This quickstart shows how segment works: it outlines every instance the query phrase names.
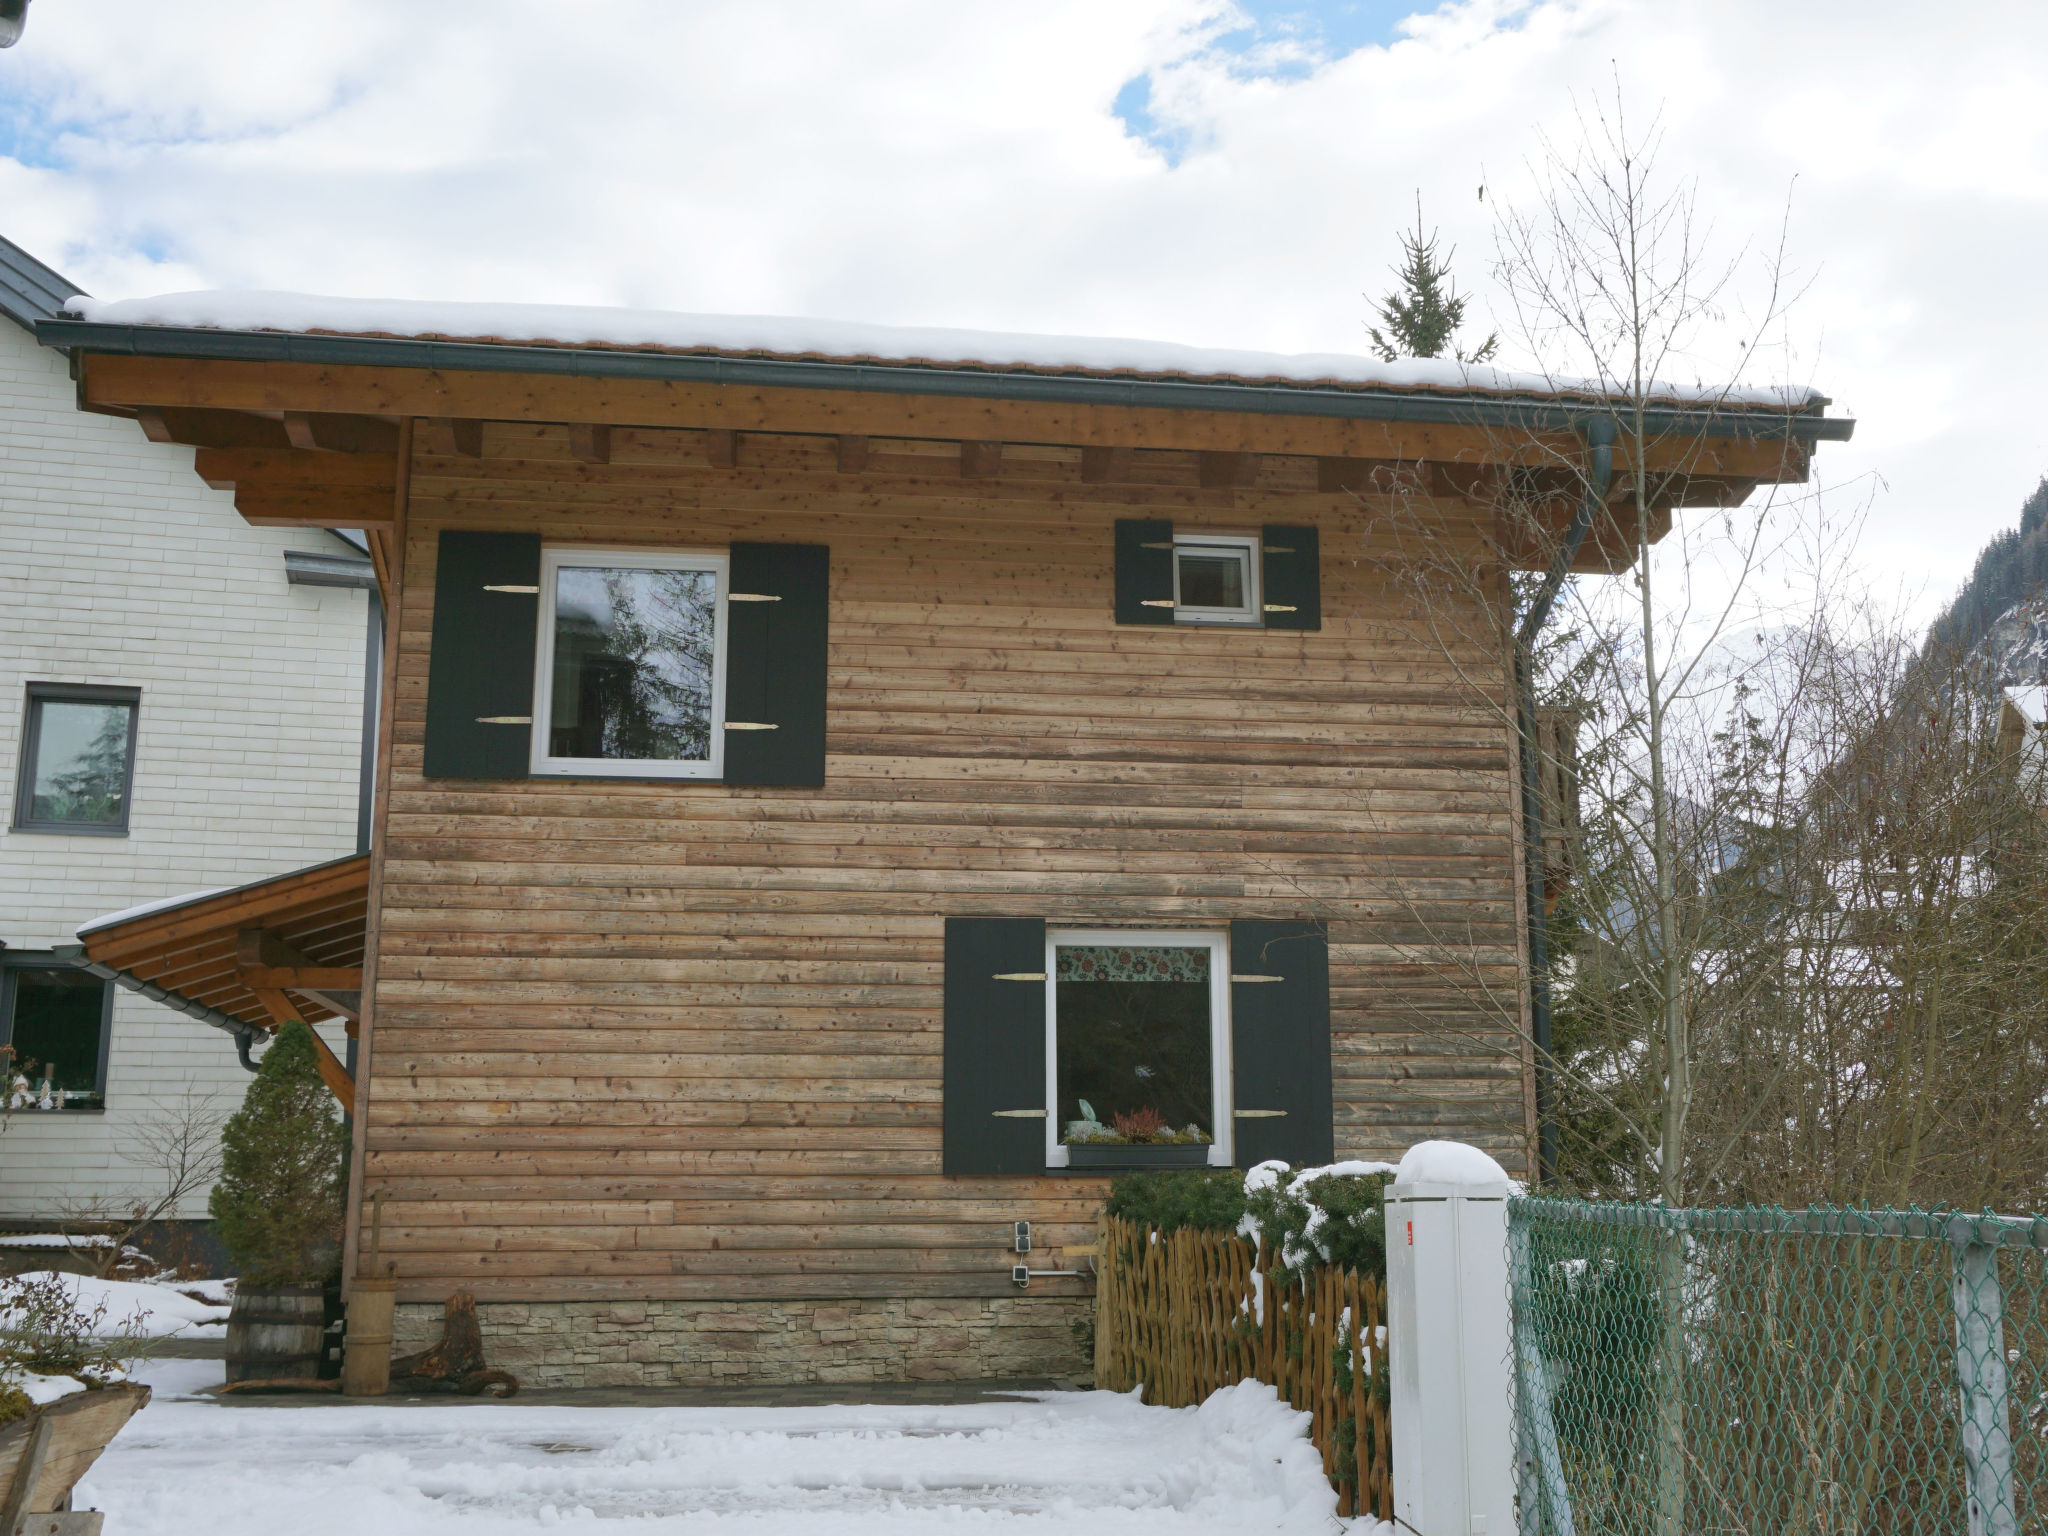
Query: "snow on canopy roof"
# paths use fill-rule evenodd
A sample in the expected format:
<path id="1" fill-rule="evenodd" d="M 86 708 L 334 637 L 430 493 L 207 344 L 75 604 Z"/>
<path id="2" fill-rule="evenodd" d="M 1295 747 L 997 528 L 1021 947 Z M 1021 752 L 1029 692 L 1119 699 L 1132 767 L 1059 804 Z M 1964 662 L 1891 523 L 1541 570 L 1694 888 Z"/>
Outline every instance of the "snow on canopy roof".
<path id="1" fill-rule="evenodd" d="M 93 918 L 79 925 L 74 931 L 74 936 L 81 938 L 88 933 L 114 926 L 144 915 L 185 905 L 234 889 L 233 887 L 213 887 L 154 899 L 118 911 Z"/>
<path id="2" fill-rule="evenodd" d="M 204 291 L 122 300 L 74 297 L 64 304 L 63 315 L 92 323 L 615 349 L 991 370 L 1364 389 L 1550 396 L 1603 396 L 1614 391 L 1594 382 L 1420 358 L 1387 363 L 1374 357 L 1333 353 L 1279 354 L 1124 338 L 1096 338 L 929 327 L 906 327 L 799 317 L 695 314 L 587 306 L 344 298 L 273 291 Z M 1827 398 L 1801 385 L 1746 388 L 1658 383 L 1650 393 L 1663 400 L 1797 410 L 1825 406 Z"/>

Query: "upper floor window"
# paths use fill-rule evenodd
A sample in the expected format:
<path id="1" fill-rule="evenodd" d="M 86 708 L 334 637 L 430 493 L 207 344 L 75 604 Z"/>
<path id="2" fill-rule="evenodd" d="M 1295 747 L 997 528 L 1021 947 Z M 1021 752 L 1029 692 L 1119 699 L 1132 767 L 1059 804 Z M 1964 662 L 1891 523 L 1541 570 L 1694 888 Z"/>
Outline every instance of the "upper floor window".
<path id="1" fill-rule="evenodd" d="M 1173 540 L 1174 578 L 1173 617 L 1177 624 L 1261 624 L 1259 538 L 1255 536 L 1176 533 Z"/>
<path id="2" fill-rule="evenodd" d="M 42 956 L 10 956 L 0 971 L 0 1084 L 6 1089 L 0 1103 L 15 1110 L 78 1110 L 103 1108 L 106 1049 L 111 1015 L 112 985 L 88 972 Z"/>
<path id="3" fill-rule="evenodd" d="M 31 682 L 28 686 L 12 825 L 18 831 L 120 836 L 127 833 L 139 710 L 139 689 Z"/>
<path id="4" fill-rule="evenodd" d="M 723 554 L 643 553 L 617 550 L 549 549 L 542 556 L 531 771 L 535 773 L 718 778 L 722 772 L 728 557 Z"/>

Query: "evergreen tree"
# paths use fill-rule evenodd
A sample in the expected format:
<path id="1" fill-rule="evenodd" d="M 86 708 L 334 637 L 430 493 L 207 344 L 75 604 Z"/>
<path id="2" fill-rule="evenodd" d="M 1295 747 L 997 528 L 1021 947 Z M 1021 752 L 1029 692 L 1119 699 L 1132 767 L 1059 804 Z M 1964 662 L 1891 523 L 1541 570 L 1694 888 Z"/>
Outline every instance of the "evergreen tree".
<path id="1" fill-rule="evenodd" d="M 309 1026 L 295 1021 L 284 1025 L 263 1057 L 241 1108 L 228 1120 L 222 1135 L 222 1176 L 208 1204 L 220 1238 L 237 1263 L 242 1283 L 253 1287 L 321 1282 L 337 1271 L 346 1188 L 349 1137 L 318 1070 L 314 1039 Z"/>
<path id="2" fill-rule="evenodd" d="M 1425 237 L 1418 194 L 1416 229 L 1400 236 L 1404 259 L 1394 270 L 1402 289 L 1387 296 L 1376 308 L 1382 327 L 1368 328 L 1374 351 L 1383 361 L 1393 362 L 1401 357 L 1440 358 L 1448 346 L 1459 363 L 1476 364 L 1491 361 L 1498 349 L 1498 334 L 1491 334 L 1469 356 L 1456 346 L 1455 337 L 1464 320 L 1467 299 L 1457 293 L 1449 271 L 1455 248 L 1439 253 L 1439 235 L 1433 229 Z"/>

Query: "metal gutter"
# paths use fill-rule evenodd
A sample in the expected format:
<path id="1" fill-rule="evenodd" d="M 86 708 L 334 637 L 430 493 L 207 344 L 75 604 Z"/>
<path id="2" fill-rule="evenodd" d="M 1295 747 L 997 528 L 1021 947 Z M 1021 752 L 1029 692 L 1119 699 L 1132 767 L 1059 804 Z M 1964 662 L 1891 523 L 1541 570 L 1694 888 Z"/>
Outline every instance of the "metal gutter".
<path id="1" fill-rule="evenodd" d="M 112 981 L 151 1000 L 194 1019 L 238 1036 L 255 1034 L 253 1028 L 243 1021 L 113 967 L 87 959 L 83 944 L 54 946 L 51 953 L 58 959 L 103 979 Z"/>
<path id="2" fill-rule="evenodd" d="M 1570 431 L 1603 407 L 1595 397 L 1527 397 L 1432 394 L 1319 386 L 1139 379 L 813 359 L 735 358 L 604 348 L 582 348 L 99 323 L 53 318 L 37 323 L 37 339 L 45 346 L 86 352 L 236 361 L 401 368 L 445 372 L 509 372 L 757 387 L 818 389 L 1153 409 L 1192 410 L 1497 427 L 1529 431 Z M 1854 433 L 1854 419 L 1824 416 L 1824 403 L 1798 411 L 1746 406 L 1652 406 L 1642 413 L 1651 434 L 1846 442 Z"/>
<path id="3" fill-rule="evenodd" d="M 288 550 L 283 554 L 287 581 L 290 585 L 338 587 L 375 590 L 376 584 L 373 563 L 365 558 Z"/>
<path id="4" fill-rule="evenodd" d="M 1557 1169 L 1558 1140 L 1555 1113 L 1553 1026 L 1543 829 L 1534 684 L 1533 648 L 1599 508 L 1605 505 L 1613 467 L 1614 425 L 1605 417 L 1589 420 L 1583 429 L 1591 460 L 1582 493 L 1567 534 L 1513 639 L 1513 674 L 1516 696 L 1524 849 L 1524 870 L 1532 1048 L 1538 1130 L 1537 1184 L 1541 1187 L 1554 1183 Z"/>

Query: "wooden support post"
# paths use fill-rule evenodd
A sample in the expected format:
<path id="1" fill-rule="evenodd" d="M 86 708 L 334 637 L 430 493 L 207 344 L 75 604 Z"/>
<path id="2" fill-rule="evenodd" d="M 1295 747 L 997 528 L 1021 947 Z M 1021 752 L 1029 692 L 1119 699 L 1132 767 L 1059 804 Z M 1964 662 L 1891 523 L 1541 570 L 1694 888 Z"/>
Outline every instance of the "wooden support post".
<path id="1" fill-rule="evenodd" d="M 171 443 L 176 441 L 162 411 L 144 406 L 136 411 L 136 420 L 149 441 L 161 443 Z"/>
<path id="2" fill-rule="evenodd" d="M 994 478 L 1000 474 L 1003 445 L 1000 441 L 968 440 L 960 444 L 960 469 L 963 478 L 974 479 Z"/>
<path id="3" fill-rule="evenodd" d="M 868 466 L 869 448 L 868 438 L 863 435 L 840 435 L 835 439 L 837 468 L 840 473 L 857 473 L 865 470 Z"/>
<path id="4" fill-rule="evenodd" d="M 611 456 L 611 428 L 608 424 L 572 423 L 569 428 L 572 454 L 580 462 L 596 465 L 609 464 Z"/>
<path id="5" fill-rule="evenodd" d="M 278 950 L 287 951 L 290 958 L 301 958 L 290 954 L 289 947 L 257 927 L 239 930 L 236 946 L 237 971 L 271 1017 L 273 1032 L 288 1022 L 305 1022 L 302 1014 L 284 990 L 251 980 L 251 976 L 264 976 L 273 970 L 263 962 L 278 958 Z M 354 1112 L 355 1086 L 352 1075 L 311 1027 L 317 1065 L 323 1081 L 338 1098 L 346 1112 Z"/>
<path id="6" fill-rule="evenodd" d="M 703 432 L 703 442 L 707 461 L 713 468 L 732 469 L 737 466 L 738 431 L 729 429 L 711 429 Z"/>
<path id="7" fill-rule="evenodd" d="M 1082 452 L 1082 481 L 1089 484 L 1102 484 L 1124 482 L 1131 479 L 1135 452 L 1129 448 L 1111 447 L 1083 447 Z"/>

